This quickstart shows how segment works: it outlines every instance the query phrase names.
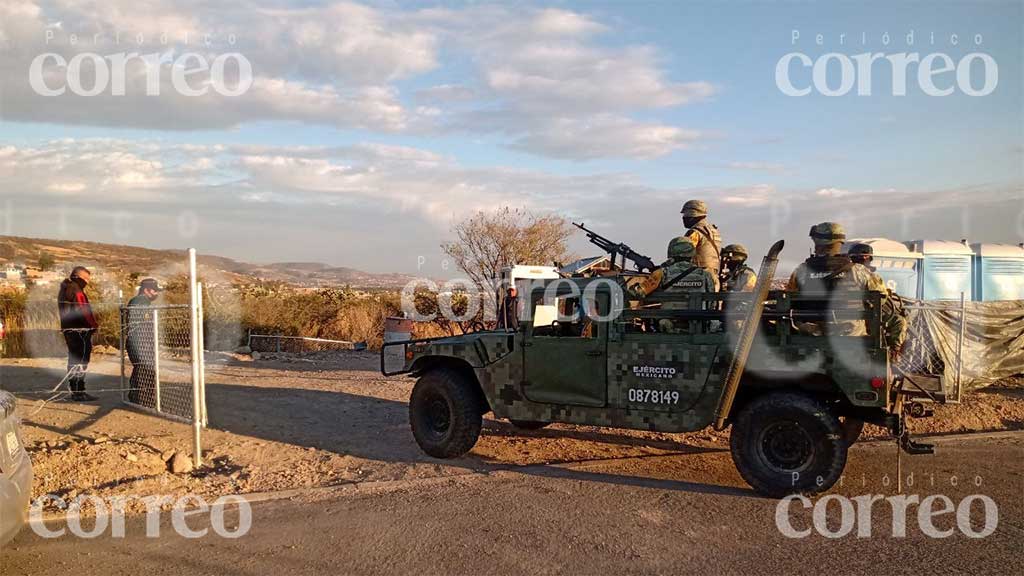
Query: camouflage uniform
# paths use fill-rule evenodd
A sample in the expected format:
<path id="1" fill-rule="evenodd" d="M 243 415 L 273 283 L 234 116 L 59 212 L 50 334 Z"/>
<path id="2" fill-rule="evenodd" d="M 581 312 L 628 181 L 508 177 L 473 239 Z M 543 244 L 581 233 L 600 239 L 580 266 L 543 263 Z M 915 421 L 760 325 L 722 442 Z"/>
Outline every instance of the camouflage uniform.
<path id="1" fill-rule="evenodd" d="M 839 291 L 878 291 L 885 294 L 887 289 L 880 278 L 863 265 L 852 262 L 848 256 L 839 254 L 839 246 L 845 238 L 843 227 L 837 223 L 825 222 L 812 227 L 810 235 L 814 241 L 816 248 L 816 255 L 809 258 L 798 266 L 791 275 L 786 290 L 789 292 L 827 295 Z M 842 320 L 823 324 L 819 322 L 800 322 L 796 325 L 801 332 L 816 335 L 820 335 L 827 332 L 840 335 L 857 336 L 868 335 L 865 320 Z"/>
<path id="2" fill-rule="evenodd" d="M 715 291 L 719 291 L 718 275 L 721 268 L 720 261 L 720 251 L 722 240 L 718 228 L 707 220 L 707 208 L 705 202 L 698 200 L 691 200 L 684 203 L 681 213 L 685 218 L 700 219 L 683 234 L 693 245 L 695 249 L 693 260 L 694 264 L 706 270 L 711 274 L 715 287 Z"/>
<path id="3" fill-rule="evenodd" d="M 908 331 L 908 320 L 907 313 L 904 307 L 902 298 L 887 287 L 885 291 L 886 297 L 882 301 L 881 321 L 885 336 L 886 344 L 897 356 L 901 349 Z M 851 247 L 848 254 L 852 261 L 859 263 L 867 267 L 876 278 L 878 283 L 884 285 L 884 281 L 876 272 L 876 268 L 870 265 L 873 258 L 873 247 L 868 244 L 860 243 Z"/>
<path id="4" fill-rule="evenodd" d="M 631 293 L 639 300 L 656 291 L 661 291 L 673 293 L 716 292 L 715 280 L 708 271 L 695 265 L 692 261 L 694 250 L 692 243 L 684 237 L 677 237 L 670 242 L 668 250 L 669 259 L 644 280 L 631 288 Z M 683 332 L 682 327 L 676 328 L 671 320 L 661 319 L 659 323 L 659 330 L 665 332 Z M 684 302 L 664 302 L 662 309 L 686 309 L 688 305 Z"/>
<path id="5" fill-rule="evenodd" d="M 722 262 L 730 262 L 729 270 L 720 276 L 723 292 L 752 292 L 757 282 L 757 274 L 745 263 L 748 253 L 743 245 L 737 244 L 731 244 L 722 249 Z"/>
<path id="6" fill-rule="evenodd" d="M 740 244 L 731 244 L 722 249 L 721 258 L 723 269 L 719 276 L 722 291 L 732 293 L 753 292 L 757 282 L 757 274 L 745 262 L 748 256 L 746 248 Z M 727 327 L 738 334 L 744 321 L 735 318 L 745 317 L 749 311 L 749 302 L 732 300 L 726 300 L 723 307 L 734 320 L 727 321 Z"/>

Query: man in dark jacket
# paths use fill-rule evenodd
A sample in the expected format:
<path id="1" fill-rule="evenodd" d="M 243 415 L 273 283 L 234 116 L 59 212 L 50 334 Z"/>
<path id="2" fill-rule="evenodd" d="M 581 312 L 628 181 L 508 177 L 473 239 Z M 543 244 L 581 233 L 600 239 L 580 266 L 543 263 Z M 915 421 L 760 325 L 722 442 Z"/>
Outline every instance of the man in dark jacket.
<path id="1" fill-rule="evenodd" d="M 77 266 L 72 271 L 69 277 L 61 283 L 57 299 L 61 328 L 68 350 L 68 371 L 77 370 L 69 380 L 69 387 L 72 393 L 70 400 L 75 401 L 95 401 L 97 398 L 85 392 L 85 378 L 92 351 L 92 338 L 99 325 L 94 316 L 87 296 L 84 291 L 91 275 L 85 267 Z"/>
<path id="2" fill-rule="evenodd" d="M 518 306 L 517 289 L 514 285 L 507 289 L 506 295 L 502 300 L 499 318 L 499 328 L 513 331 L 518 329 Z"/>
<path id="3" fill-rule="evenodd" d="M 153 321 L 152 303 L 162 290 L 154 278 L 146 278 L 140 283 L 138 294 L 129 301 L 127 311 L 126 351 L 132 366 L 128 402 L 155 407 L 154 389 L 156 380 L 156 364 L 157 344 Z"/>

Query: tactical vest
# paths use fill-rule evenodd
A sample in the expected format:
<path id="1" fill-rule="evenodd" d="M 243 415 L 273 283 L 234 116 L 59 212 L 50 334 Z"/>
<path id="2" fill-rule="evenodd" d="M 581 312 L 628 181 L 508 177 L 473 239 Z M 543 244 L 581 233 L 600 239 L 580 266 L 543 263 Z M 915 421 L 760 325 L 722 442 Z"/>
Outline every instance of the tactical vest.
<path id="1" fill-rule="evenodd" d="M 829 294 L 837 290 L 863 290 L 868 288 L 870 273 L 865 267 L 854 263 L 845 256 L 811 256 L 796 270 L 796 282 L 801 294 Z M 867 326 L 865 320 L 839 320 L 824 322 L 811 321 L 798 323 L 798 329 L 803 333 L 819 335 L 828 334 L 855 336 L 867 335 Z M 831 305 L 829 301 L 825 300 L 819 302 L 802 302 L 798 305 L 794 304 L 795 309 L 820 309 L 827 310 Z"/>
<path id="2" fill-rule="evenodd" d="M 697 292 L 714 292 L 714 283 L 707 271 L 691 262 L 681 261 L 670 264 L 664 268 L 660 289 L 669 292 L 684 292 L 688 293 Z M 686 304 L 682 302 L 669 302 L 664 304 L 663 309 L 679 309 L 686 308 Z M 682 277 L 678 276 L 688 270 L 690 271 Z"/>
<path id="3" fill-rule="evenodd" d="M 742 264 L 734 270 L 730 270 L 729 274 L 725 278 L 724 284 L 722 287 L 723 291 L 728 292 L 732 292 L 736 290 L 736 287 L 740 279 L 744 277 L 748 273 L 753 275 L 755 271 L 745 264 Z"/>
<path id="4" fill-rule="evenodd" d="M 720 258 L 721 236 L 718 230 L 717 226 L 709 223 L 706 218 L 702 220 L 691 229 L 696 232 L 702 237 L 696 249 L 696 252 L 693 258 L 693 264 L 707 270 L 717 277 L 720 267 Z"/>
<path id="5" fill-rule="evenodd" d="M 832 293 L 839 285 L 846 285 L 850 287 L 860 287 L 855 284 L 851 286 L 851 281 L 855 282 L 852 272 L 854 264 L 847 256 L 812 256 L 805 261 L 805 265 L 799 268 L 797 272 L 797 283 L 801 292 L 808 293 Z"/>

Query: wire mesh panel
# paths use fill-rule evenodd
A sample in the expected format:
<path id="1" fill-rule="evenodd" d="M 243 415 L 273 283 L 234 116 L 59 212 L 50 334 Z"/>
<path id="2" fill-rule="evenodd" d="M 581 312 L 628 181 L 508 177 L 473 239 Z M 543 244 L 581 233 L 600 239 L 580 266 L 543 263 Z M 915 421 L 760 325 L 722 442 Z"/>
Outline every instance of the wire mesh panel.
<path id="1" fill-rule="evenodd" d="M 346 341 L 303 337 L 271 335 L 250 334 L 248 344 L 251 350 L 262 353 L 280 353 L 297 354 L 357 349 L 366 345 L 362 343 L 358 346 L 352 342 Z"/>
<path id="2" fill-rule="evenodd" d="M 191 342 L 191 309 L 186 305 L 140 306 L 127 305 L 121 309 L 121 320 L 124 358 L 122 376 L 125 380 L 124 401 L 168 416 L 189 420 L 193 417 L 193 392 Z"/>
<path id="3" fill-rule="evenodd" d="M 923 377 L 930 378 L 938 382 L 949 400 L 958 402 L 963 389 L 962 374 L 962 366 L 964 339 L 964 329 L 968 321 L 966 309 L 963 302 L 958 305 L 954 303 L 915 301 L 904 304 L 908 315 L 908 334 L 906 344 L 895 364 L 895 368 L 902 373 L 914 377 Z M 929 327 L 929 321 L 942 314 L 949 315 L 958 327 L 956 340 L 944 349 Z"/>
<path id="4" fill-rule="evenodd" d="M 927 329 L 925 314 L 929 309 L 913 304 L 906 305 L 909 315 L 908 336 L 906 345 L 896 364 L 901 371 L 906 373 L 939 376 L 943 375 L 945 368 L 945 363 Z"/>

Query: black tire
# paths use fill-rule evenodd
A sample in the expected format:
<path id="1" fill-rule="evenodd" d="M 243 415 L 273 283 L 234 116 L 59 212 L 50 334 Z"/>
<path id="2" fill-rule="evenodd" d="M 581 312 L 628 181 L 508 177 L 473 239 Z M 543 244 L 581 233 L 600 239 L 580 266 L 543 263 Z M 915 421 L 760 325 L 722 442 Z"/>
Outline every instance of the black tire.
<path id="1" fill-rule="evenodd" d="M 526 430 L 539 430 L 547 426 L 550 423 L 537 421 L 517 420 L 510 420 L 511 424 L 515 427 L 519 429 Z"/>
<path id="2" fill-rule="evenodd" d="M 481 402 L 473 384 L 456 371 L 445 369 L 435 369 L 421 376 L 414 387 L 411 395 L 409 409 L 410 423 L 415 440 L 424 452 L 433 457 L 446 459 L 459 457 L 470 451 L 478 439 L 482 424 Z"/>
<path id="3" fill-rule="evenodd" d="M 777 392 L 758 397 L 742 408 L 733 424 L 730 439 L 731 454 L 739 473 L 754 490 L 763 495 L 778 498 L 796 493 L 809 494 L 827 491 L 840 477 L 846 465 L 848 446 L 838 419 L 822 403 L 799 393 Z"/>
<path id="4" fill-rule="evenodd" d="M 840 423 L 843 433 L 844 438 L 848 445 L 853 445 L 859 438 L 862 432 L 864 425 L 864 421 L 859 419 L 846 416 L 842 418 Z"/>

